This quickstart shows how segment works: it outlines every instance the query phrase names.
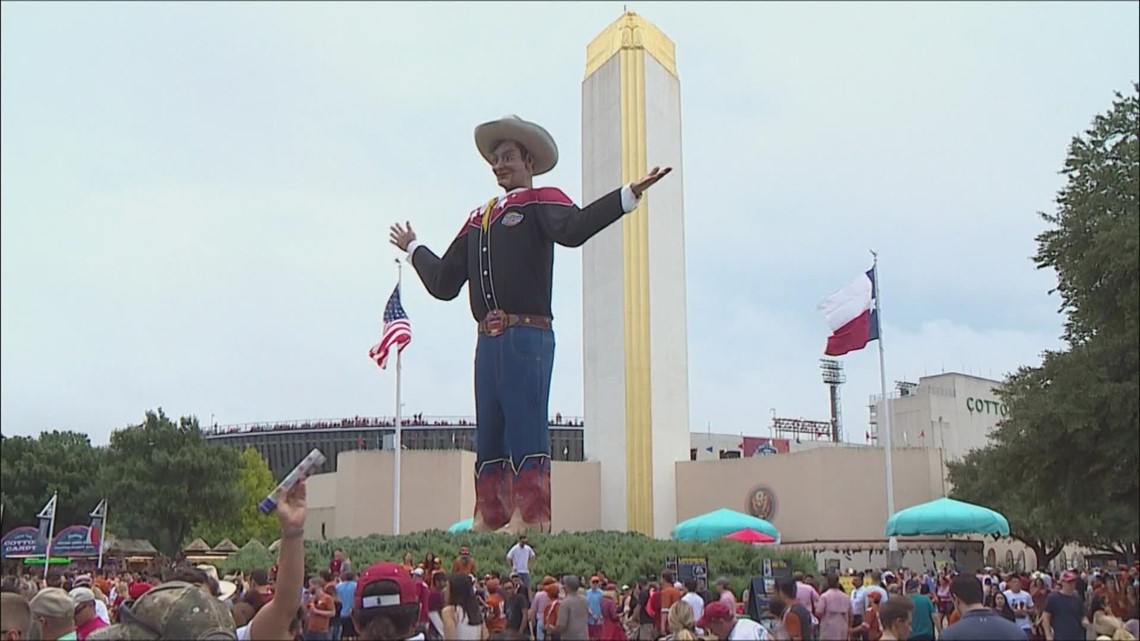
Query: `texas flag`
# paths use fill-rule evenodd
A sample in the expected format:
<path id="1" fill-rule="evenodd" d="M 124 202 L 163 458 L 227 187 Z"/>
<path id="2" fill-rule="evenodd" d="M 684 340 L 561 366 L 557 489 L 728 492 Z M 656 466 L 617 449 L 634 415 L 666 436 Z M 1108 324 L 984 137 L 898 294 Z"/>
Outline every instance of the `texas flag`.
<path id="1" fill-rule="evenodd" d="M 821 302 L 818 309 L 825 317 L 832 333 L 827 340 L 825 354 L 829 356 L 839 356 L 864 348 L 870 341 L 879 340 L 879 321 L 875 305 L 875 272 L 873 267 Z"/>

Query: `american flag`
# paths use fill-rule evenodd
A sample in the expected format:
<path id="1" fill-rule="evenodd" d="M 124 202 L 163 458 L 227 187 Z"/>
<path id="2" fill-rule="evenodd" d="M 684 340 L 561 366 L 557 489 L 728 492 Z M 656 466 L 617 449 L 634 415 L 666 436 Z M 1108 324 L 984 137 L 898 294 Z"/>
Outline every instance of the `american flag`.
<path id="1" fill-rule="evenodd" d="M 370 349 L 369 356 L 380 368 L 385 369 L 390 354 L 393 346 L 399 354 L 411 340 L 411 328 L 410 323 L 400 301 L 400 290 L 398 284 L 389 299 L 384 312 L 384 324 L 382 337 L 379 343 Z"/>

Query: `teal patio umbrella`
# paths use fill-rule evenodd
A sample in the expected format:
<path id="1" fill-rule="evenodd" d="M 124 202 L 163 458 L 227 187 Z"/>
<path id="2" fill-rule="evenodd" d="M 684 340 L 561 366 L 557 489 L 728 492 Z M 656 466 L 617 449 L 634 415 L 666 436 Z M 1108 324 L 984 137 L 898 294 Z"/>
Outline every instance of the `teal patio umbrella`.
<path id="1" fill-rule="evenodd" d="M 447 533 L 456 533 L 470 531 L 473 525 L 473 518 L 469 518 L 455 523 L 448 528 Z"/>
<path id="2" fill-rule="evenodd" d="M 691 518 L 676 525 L 671 534 L 675 540 L 698 541 L 708 541 L 721 538 L 742 530 L 749 529 L 771 536 L 779 543 L 780 533 L 770 522 L 747 514 L 728 509 L 719 509 L 712 512 Z"/>
<path id="3" fill-rule="evenodd" d="M 957 534 L 977 534 L 986 535 L 995 534 L 1008 538 L 1010 531 L 1007 519 L 999 513 L 984 507 L 947 498 L 941 498 L 933 501 L 908 508 L 895 513 L 887 520 L 885 529 L 888 536 L 948 535 Z"/>

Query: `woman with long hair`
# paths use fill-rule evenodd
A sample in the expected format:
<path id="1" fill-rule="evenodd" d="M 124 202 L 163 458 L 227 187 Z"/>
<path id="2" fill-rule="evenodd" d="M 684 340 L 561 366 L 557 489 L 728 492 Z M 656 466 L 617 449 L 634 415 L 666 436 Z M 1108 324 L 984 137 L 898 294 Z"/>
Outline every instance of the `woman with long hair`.
<path id="1" fill-rule="evenodd" d="M 1012 622 L 1016 621 L 1016 617 L 1012 609 L 1008 603 L 1004 593 L 999 591 L 994 594 L 994 604 L 992 608 L 995 612 L 1004 618 Z"/>
<path id="2" fill-rule="evenodd" d="M 559 636 L 557 630 L 558 615 L 561 602 L 561 590 L 558 583 L 553 583 L 545 587 L 545 591 L 549 598 L 548 604 L 545 606 L 543 614 L 543 622 L 545 638 L 551 641 L 559 641 Z"/>
<path id="3" fill-rule="evenodd" d="M 948 575 L 943 574 L 939 576 L 935 592 L 935 596 L 938 615 L 936 621 L 936 628 L 940 631 L 948 624 L 947 622 L 950 615 L 954 610 L 954 606 L 950 590 L 950 579 Z"/>
<path id="4" fill-rule="evenodd" d="M 678 601 L 671 606 L 668 612 L 667 622 L 669 633 L 665 641 L 696 641 L 696 623 L 692 607 L 684 601 Z"/>
<path id="5" fill-rule="evenodd" d="M 484 622 L 482 608 L 476 596 L 470 576 L 465 574 L 455 574 L 449 577 L 448 584 L 447 604 L 441 612 L 444 630 L 444 638 L 448 640 L 469 641 L 485 641 L 488 636 L 488 630 Z"/>

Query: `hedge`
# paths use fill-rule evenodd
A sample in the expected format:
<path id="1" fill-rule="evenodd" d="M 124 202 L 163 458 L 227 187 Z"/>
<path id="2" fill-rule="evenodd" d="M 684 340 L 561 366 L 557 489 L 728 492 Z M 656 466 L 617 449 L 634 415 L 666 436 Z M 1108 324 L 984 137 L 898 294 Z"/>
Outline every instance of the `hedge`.
<path id="1" fill-rule="evenodd" d="M 702 543 L 651 539 L 640 534 L 596 531 L 584 533 L 532 534 L 528 539 L 538 554 L 531 568 L 533 576 L 573 574 L 588 576 L 601 569 L 616 582 L 632 583 L 640 577 L 655 577 L 663 570 L 666 557 L 681 556 L 708 556 L 710 578 L 728 577 L 735 593 L 739 595 L 751 578 L 760 574 L 763 559 L 784 559 L 796 570 L 810 573 L 816 571 L 816 565 L 810 554 L 767 546 L 755 546 L 724 540 Z M 334 549 L 342 548 L 358 571 L 377 561 L 402 561 L 405 553 L 411 552 L 417 564 L 430 552 L 440 557 L 445 570 L 449 570 L 460 546 L 468 546 L 480 572 L 510 570 L 504 555 L 514 542 L 514 537 L 504 534 L 468 532 L 453 534 L 437 530 L 398 536 L 373 535 L 368 537 L 306 542 L 306 567 L 310 573 L 326 569 Z M 272 565 L 274 555 L 257 550 L 243 550 L 218 565 L 223 571 L 244 570 Z"/>

